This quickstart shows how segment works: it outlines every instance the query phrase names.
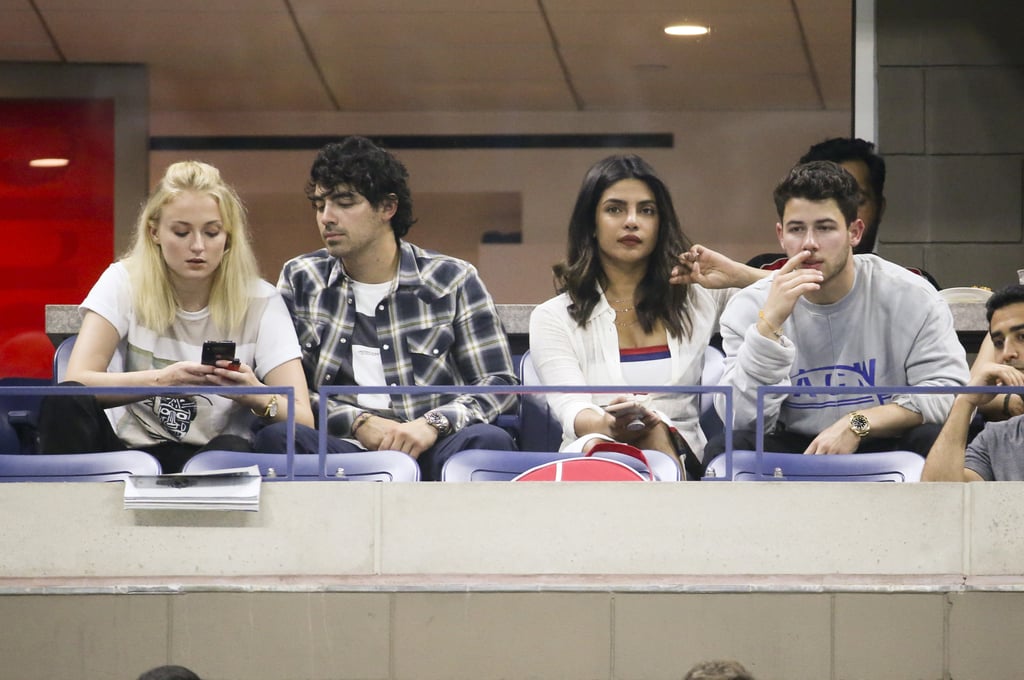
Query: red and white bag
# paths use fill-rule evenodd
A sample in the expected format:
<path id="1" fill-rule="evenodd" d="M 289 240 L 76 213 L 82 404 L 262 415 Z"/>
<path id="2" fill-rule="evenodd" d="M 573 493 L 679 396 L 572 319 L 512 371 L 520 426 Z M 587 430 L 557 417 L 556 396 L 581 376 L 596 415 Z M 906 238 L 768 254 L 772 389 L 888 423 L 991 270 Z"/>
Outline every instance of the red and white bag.
<path id="1" fill-rule="evenodd" d="M 516 476 L 513 481 L 654 481 L 654 475 L 646 458 L 640 449 L 630 445 L 613 442 L 604 442 L 595 446 L 583 456 L 558 460 L 536 466 Z M 647 477 L 625 463 L 600 456 L 600 452 L 614 452 L 628 455 L 641 461 L 647 470 Z"/>

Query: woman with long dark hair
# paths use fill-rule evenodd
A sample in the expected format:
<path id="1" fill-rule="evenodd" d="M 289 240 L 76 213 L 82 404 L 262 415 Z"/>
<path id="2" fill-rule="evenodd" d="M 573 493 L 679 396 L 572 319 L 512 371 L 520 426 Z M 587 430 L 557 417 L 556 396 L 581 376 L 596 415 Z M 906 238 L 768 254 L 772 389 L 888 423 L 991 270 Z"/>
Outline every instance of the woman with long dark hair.
<path id="1" fill-rule="evenodd" d="M 717 329 L 720 314 L 733 291 L 726 286 L 742 287 L 767 275 L 691 242 L 682 230 L 668 190 L 652 168 L 638 155 L 619 155 L 605 158 L 590 168 L 583 180 L 569 224 L 567 259 L 554 267 L 558 296 L 538 306 L 530 317 L 530 353 L 541 382 L 546 385 L 700 385 L 706 347 Z M 588 450 L 600 441 L 612 440 L 669 453 L 684 462 L 690 476 L 699 474 L 705 438 L 699 426 L 699 408 L 697 396 L 665 393 L 646 395 L 550 394 L 548 398 L 564 429 L 563 450 Z"/>

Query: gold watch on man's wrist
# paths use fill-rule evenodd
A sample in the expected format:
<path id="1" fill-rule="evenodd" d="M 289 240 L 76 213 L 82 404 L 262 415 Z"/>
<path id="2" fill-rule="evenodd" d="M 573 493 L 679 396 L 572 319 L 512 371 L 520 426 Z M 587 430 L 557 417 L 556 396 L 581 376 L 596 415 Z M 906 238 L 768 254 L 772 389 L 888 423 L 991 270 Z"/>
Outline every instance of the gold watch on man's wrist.
<path id="1" fill-rule="evenodd" d="M 860 438 L 865 438 L 870 433 L 871 427 L 868 418 L 859 412 L 854 412 L 849 415 L 849 424 L 850 430 Z"/>

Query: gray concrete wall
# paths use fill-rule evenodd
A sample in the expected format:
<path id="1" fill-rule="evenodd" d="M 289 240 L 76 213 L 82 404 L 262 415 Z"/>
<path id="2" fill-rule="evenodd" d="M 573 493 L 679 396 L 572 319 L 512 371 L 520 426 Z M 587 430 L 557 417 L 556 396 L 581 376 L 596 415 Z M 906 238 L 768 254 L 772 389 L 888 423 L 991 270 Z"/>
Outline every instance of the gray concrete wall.
<path id="1" fill-rule="evenodd" d="M 957 2 L 953 0 L 876 0 L 878 79 L 878 143 L 888 162 L 887 194 L 889 206 L 882 231 L 880 253 L 899 262 L 927 268 L 944 287 L 986 285 L 994 288 L 1018 281 L 1016 270 L 1024 266 L 1024 163 L 1024 47 L 1019 31 L 1024 24 L 1024 4 L 1012 2 Z"/>
<path id="2" fill-rule="evenodd" d="M 693 662 L 712 657 L 739 658 L 762 680 L 872 679 L 1017 677 L 1024 650 L 1006 643 L 1006 633 L 1024 624 L 1024 535 L 1024 483 L 975 484 L 681 483 L 643 484 L 410 484 L 265 482 L 259 513 L 122 510 L 121 484 L 0 484 L 0 653 L 6 678 L 132 678 L 146 667 L 171 662 L 192 666 L 205 680 L 539 678 L 678 679 Z"/>

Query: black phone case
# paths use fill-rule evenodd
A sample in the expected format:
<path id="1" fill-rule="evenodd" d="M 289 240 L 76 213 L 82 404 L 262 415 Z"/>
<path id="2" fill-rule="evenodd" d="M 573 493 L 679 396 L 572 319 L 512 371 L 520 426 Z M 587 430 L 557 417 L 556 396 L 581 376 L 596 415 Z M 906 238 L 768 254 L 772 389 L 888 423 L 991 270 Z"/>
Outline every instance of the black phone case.
<path id="1" fill-rule="evenodd" d="M 206 341 L 203 345 L 201 363 L 207 365 L 216 365 L 216 361 L 221 360 L 232 361 L 235 357 L 236 346 L 234 341 Z"/>

